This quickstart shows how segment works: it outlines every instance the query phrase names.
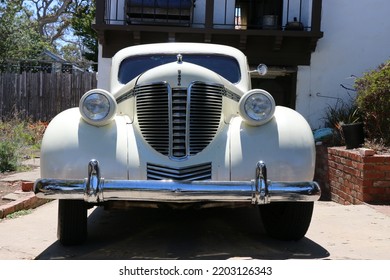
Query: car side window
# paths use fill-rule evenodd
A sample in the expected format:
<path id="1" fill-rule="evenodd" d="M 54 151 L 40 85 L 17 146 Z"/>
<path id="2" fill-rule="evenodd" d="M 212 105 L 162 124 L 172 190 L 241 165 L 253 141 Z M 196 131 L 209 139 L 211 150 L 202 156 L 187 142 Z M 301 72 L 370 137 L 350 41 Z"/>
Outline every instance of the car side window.
<path id="1" fill-rule="evenodd" d="M 236 59 L 229 56 L 209 54 L 183 54 L 183 61 L 199 65 L 217 73 L 232 83 L 238 83 L 241 78 L 240 68 Z M 155 54 L 157 55 L 145 55 L 128 57 L 122 61 L 119 68 L 118 77 L 119 82 L 123 84 L 127 83 L 142 73 L 150 69 L 158 66 L 176 61 L 176 55 L 168 54 L 170 55 L 160 54 L 162 55 Z"/>

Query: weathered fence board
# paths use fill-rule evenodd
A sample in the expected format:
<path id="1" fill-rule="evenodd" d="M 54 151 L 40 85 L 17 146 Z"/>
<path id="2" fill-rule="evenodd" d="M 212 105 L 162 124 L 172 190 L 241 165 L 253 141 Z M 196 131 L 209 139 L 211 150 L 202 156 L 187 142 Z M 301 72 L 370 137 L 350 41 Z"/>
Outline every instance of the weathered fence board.
<path id="1" fill-rule="evenodd" d="M 52 73 L 36 72 L 38 73 L 25 72 L 21 73 L 0 73 L 0 117 L 5 118 L 11 116 L 16 113 L 20 116 L 34 120 L 49 121 L 60 112 L 71 107 L 77 107 L 80 99 L 83 93 L 97 86 L 96 73 L 85 72 L 63 73 L 56 72 Z"/>

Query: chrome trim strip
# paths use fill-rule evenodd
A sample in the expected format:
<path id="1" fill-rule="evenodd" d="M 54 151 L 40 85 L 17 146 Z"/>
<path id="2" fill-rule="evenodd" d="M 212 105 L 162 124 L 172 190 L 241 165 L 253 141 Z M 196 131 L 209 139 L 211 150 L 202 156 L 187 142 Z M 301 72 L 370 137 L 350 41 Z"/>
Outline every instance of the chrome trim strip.
<path id="1" fill-rule="evenodd" d="M 241 99 L 241 96 L 240 96 L 234 92 L 229 90 L 225 88 L 225 89 L 222 93 L 223 96 L 237 102 Z"/>
<path id="2" fill-rule="evenodd" d="M 122 102 L 126 101 L 126 100 L 136 96 L 134 89 L 133 87 L 133 89 L 122 95 L 116 98 L 116 100 L 117 104 L 118 104 Z"/>
<path id="3" fill-rule="evenodd" d="M 182 180 L 180 181 L 210 180 L 212 175 L 212 166 L 211 161 L 207 163 L 197 164 L 184 167 L 177 168 L 169 166 L 155 164 L 153 163 L 147 163 L 147 179 L 150 180 Z"/>
<path id="4" fill-rule="evenodd" d="M 315 182 L 276 182 L 266 181 L 266 169 L 264 163 L 258 163 L 256 173 L 259 177 L 254 180 L 248 181 L 179 181 L 163 180 L 159 181 L 147 180 L 107 180 L 100 178 L 99 165 L 96 160 L 91 160 L 88 167 L 89 173 L 87 179 L 81 180 L 39 179 L 35 182 L 34 191 L 38 197 L 50 199 L 75 199 L 93 203 L 122 200 L 131 201 L 166 202 L 188 203 L 193 202 L 248 202 L 248 204 L 265 204 L 273 202 L 294 201 L 318 201 L 321 192 L 319 185 Z"/>

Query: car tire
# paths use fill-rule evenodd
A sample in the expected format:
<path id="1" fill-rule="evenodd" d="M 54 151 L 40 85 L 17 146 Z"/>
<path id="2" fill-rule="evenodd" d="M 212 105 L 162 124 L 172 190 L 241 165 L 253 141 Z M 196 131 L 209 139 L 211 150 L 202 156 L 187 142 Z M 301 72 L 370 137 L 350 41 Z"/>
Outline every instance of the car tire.
<path id="1" fill-rule="evenodd" d="M 84 201 L 74 200 L 59 200 L 58 215 L 58 219 L 57 236 L 60 242 L 64 245 L 75 245 L 83 243 L 87 238 L 87 207 Z"/>
<path id="2" fill-rule="evenodd" d="M 314 202 L 278 202 L 260 206 L 260 213 L 265 231 L 271 237 L 281 240 L 290 241 L 294 240 L 296 241 L 302 239 L 305 235 L 310 225 L 314 206 Z"/>

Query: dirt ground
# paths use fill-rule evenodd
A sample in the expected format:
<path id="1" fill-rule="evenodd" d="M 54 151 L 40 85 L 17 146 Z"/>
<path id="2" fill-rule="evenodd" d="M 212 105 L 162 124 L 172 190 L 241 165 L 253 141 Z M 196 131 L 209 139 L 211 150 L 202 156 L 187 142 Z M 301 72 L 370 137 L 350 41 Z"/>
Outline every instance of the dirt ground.
<path id="1" fill-rule="evenodd" d="M 0 181 L 0 206 L 8 203 L 11 201 L 3 199 L 3 197 L 10 193 L 14 193 L 16 191 L 21 190 L 21 186 L 22 182 L 20 181 L 8 182 Z M 5 177 L 11 173 L 0 173 L 0 179 L 4 178 Z"/>

